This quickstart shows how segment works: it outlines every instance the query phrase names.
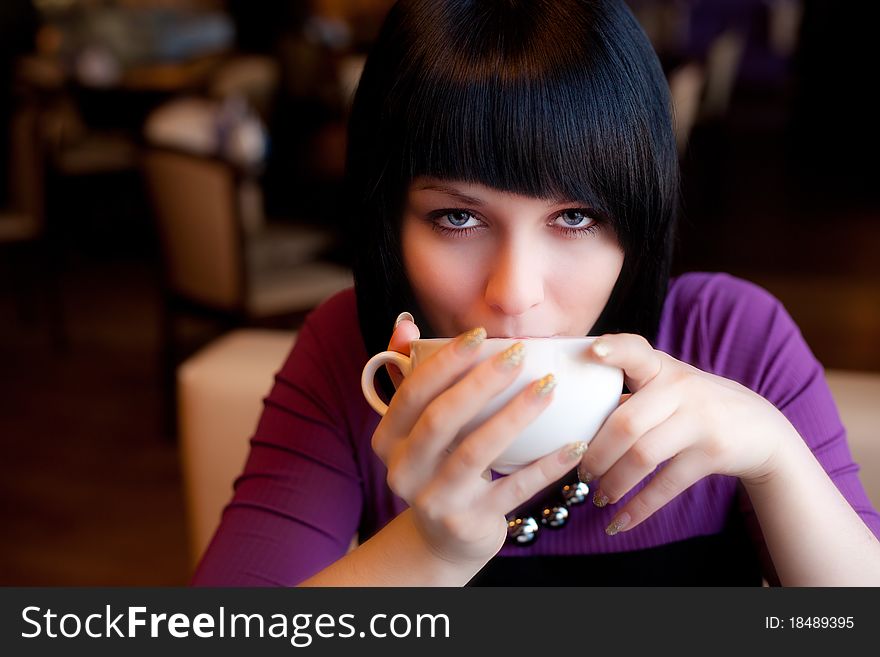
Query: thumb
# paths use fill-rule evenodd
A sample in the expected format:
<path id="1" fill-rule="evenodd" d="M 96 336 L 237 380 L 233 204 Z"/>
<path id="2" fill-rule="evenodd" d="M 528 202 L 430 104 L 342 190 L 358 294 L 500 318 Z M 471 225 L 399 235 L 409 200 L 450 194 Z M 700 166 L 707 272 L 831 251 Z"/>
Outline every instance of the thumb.
<path id="1" fill-rule="evenodd" d="M 408 313 L 402 313 L 398 318 L 398 322 L 392 334 L 388 347 L 388 351 L 394 351 L 408 356 L 410 353 L 410 343 L 420 337 L 420 332 L 418 328 L 412 320 L 412 316 Z M 395 387 L 398 388 L 403 380 L 403 376 L 398 368 L 392 364 L 385 365 L 385 367 Z"/>

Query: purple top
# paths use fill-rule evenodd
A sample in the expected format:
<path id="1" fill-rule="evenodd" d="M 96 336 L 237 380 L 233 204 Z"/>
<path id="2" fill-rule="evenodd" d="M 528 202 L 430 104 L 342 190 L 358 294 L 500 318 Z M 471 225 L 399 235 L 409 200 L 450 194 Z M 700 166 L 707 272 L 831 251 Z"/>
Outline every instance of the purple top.
<path id="1" fill-rule="evenodd" d="M 344 555 L 355 532 L 365 541 L 406 507 L 387 487 L 385 467 L 371 449 L 371 438 L 380 418 L 365 402 L 360 389 L 360 373 L 368 358 L 359 329 L 354 291 L 348 288 L 328 300 L 307 317 L 295 345 L 275 379 L 251 443 L 250 454 L 219 527 L 193 577 L 193 585 L 242 586 L 295 585 Z M 775 405 L 793 424 L 848 501 L 875 535 L 880 536 L 880 519 L 862 487 L 846 441 L 846 435 L 820 365 L 781 303 L 761 287 L 726 274 L 693 272 L 671 279 L 655 347 L 700 369 L 740 382 Z M 616 511 L 648 482 L 641 482 L 616 505 L 600 508 L 588 504 L 572 507 L 568 525 L 560 531 L 547 531 L 528 549 L 506 543 L 498 556 L 589 555 L 635 551 L 721 533 L 732 512 L 744 520 L 756 550 L 766 550 L 747 495 L 736 477 L 713 475 L 699 481 L 636 528 L 609 538 L 604 531 Z"/>

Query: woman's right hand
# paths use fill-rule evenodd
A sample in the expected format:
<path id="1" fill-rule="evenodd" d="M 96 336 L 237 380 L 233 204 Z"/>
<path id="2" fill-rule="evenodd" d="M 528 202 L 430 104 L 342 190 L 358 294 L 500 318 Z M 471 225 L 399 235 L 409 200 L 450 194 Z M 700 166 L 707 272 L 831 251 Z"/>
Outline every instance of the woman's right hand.
<path id="1" fill-rule="evenodd" d="M 542 458 L 512 474 L 494 481 L 482 475 L 518 434 L 548 406 L 552 398 L 552 378 L 545 377 L 527 387 L 478 428 L 453 445 L 462 428 L 494 397 L 514 382 L 522 366 L 522 354 L 516 346 L 475 366 L 486 331 L 476 328 L 450 342 L 403 379 L 396 371 L 388 370 L 398 389 L 372 437 L 372 447 L 388 468 L 387 481 L 392 491 L 410 505 L 417 530 L 434 553 L 450 562 L 477 569 L 498 553 L 508 533 L 505 515 L 566 474 L 579 462 L 586 445 L 577 442 Z M 419 335 L 414 323 L 404 319 L 396 327 L 388 349 L 408 353 L 409 342 Z"/>

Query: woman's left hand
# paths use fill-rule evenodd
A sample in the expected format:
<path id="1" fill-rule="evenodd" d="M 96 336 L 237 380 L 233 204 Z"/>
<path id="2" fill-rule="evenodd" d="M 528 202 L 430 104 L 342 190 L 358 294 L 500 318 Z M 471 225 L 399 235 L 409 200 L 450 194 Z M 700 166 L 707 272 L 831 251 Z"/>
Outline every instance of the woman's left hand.
<path id="1" fill-rule="evenodd" d="M 611 413 L 589 445 L 579 467 L 582 480 L 602 479 L 594 495 L 594 504 L 601 506 L 618 501 L 661 464 L 668 460 L 647 485 L 624 506 L 606 530 L 609 535 L 635 527 L 700 479 L 711 474 L 737 476 L 746 484 L 759 482 L 773 474 L 783 441 L 798 434 L 786 417 L 767 400 L 739 383 L 705 372 L 655 349 L 641 336 L 633 334 L 606 334 L 593 343 L 588 353 L 593 360 L 623 369 L 625 382 L 631 393 L 623 396 L 617 409 Z"/>

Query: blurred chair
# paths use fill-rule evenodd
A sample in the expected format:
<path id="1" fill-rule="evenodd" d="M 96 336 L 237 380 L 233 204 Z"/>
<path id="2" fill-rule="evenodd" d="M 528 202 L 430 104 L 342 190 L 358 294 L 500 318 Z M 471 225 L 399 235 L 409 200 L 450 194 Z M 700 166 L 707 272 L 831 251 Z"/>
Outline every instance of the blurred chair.
<path id="1" fill-rule="evenodd" d="M 350 269 L 321 259 L 322 253 L 334 244 L 333 233 L 305 225 L 267 223 L 262 216 L 259 186 L 240 169 L 221 159 L 147 146 L 143 155 L 143 168 L 154 211 L 163 263 L 164 300 L 161 324 L 162 366 L 169 408 L 169 422 L 173 417 L 174 368 L 178 361 L 176 319 L 186 313 L 214 320 L 222 331 L 238 326 L 296 326 L 306 313 L 329 296 L 353 284 Z"/>
<path id="2" fill-rule="evenodd" d="M 212 74 L 207 86 L 208 95 L 214 98 L 244 97 L 265 122 L 270 113 L 272 102 L 277 91 L 280 78 L 280 66 L 274 58 L 260 55 L 237 55 L 226 58 Z"/>
<path id="3" fill-rule="evenodd" d="M 47 133 L 49 162 L 53 175 L 63 178 L 75 178 L 83 176 L 97 176 L 137 170 L 138 158 L 137 145 L 132 137 L 121 130 L 96 129 L 87 125 L 71 96 L 63 90 L 57 93 L 48 120 Z"/>
<path id="4" fill-rule="evenodd" d="M 774 51 L 781 57 L 792 57 L 796 51 L 803 15 L 803 0 L 767 0 L 769 16 L 769 41 Z"/>
<path id="5" fill-rule="evenodd" d="M 674 125 L 677 144 L 680 155 L 685 153 L 690 136 L 696 125 L 721 121 L 728 111 L 738 75 L 745 45 L 745 37 L 739 30 L 732 28 L 723 32 L 712 40 L 705 57 L 705 61 L 687 60 L 669 72 L 668 79 L 674 110 Z"/>
<path id="6" fill-rule="evenodd" d="M 736 28 L 730 28 L 717 36 L 712 42 L 706 55 L 706 73 L 705 88 L 698 117 L 699 121 L 723 118 L 728 110 L 739 73 L 746 43 L 746 36 Z"/>
<path id="7" fill-rule="evenodd" d="M 45 231 L 44 202 L 44 166 L 40 134 L 40 121 L 39 110 L 34 106 L 19 108 L 13 115 L 10 126 L 9 188 L 10 206 L 0 214 L 0 238 L 4 243 L 36 241 L 42 237 Z"/>
<path id="8" fill-rule="evenodd" d="M 209 542 L 232 495 L 232 484 L 244 466 L 249 448 L 249 439 L 253 434 L 262 409 L 262 401 L 271 389 L 274 374 L 280 370 L 296 339 L 296 333 L 291 331 L 236 330 L 216 340 L 183 363 L 177 371 L 177 386 L 180 408 L 180 451 L 186 500 L 191 563 L 195 565 Z M 880 408 L 880 373 L 839 370 L 827 370 L 826 378 L 842 419 L 854 460 L 860 467 L 860 478 L 875 509 L 880 510 Z"/>
<path id="9" fill-rule="evenodd" d="M 14 111 L 10 124 L 9 191 L 9 208 L 0 208 L 0 247 L 11 256 L 3 259 L 17 267 L 6 276 L 14 287 L 20 316 L 27 317 L 32 299 L 37 298 L 45 304 L 53 348 L 59 352 L 66 348 L 67 342 L 60 290 L 57 256 L 49 240 L 45 217 L 45 169 L 42 112 L 38 104 L 26 101 Z"/>
<path id="10" fill-rule="evenodd" d="M 697 62 L 688 62 L 669 72 L 668 81 L 674 109 L 673 115 L 675 136 L 680 156 L 685 153 L 690 135 L 698 116 L 705 84 L 705 68 Z"/>

